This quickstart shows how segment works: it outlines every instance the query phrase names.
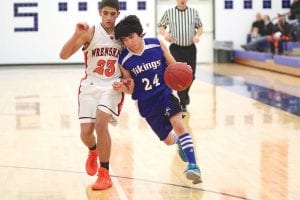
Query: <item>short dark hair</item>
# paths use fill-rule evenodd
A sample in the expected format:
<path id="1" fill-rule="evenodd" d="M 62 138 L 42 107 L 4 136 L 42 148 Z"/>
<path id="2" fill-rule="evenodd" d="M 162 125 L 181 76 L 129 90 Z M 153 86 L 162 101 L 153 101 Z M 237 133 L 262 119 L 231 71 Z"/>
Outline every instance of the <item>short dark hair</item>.
<path id="1" fill-rule="evenodd" d="M 141 37 L 143 33 L 143 29 L 141 24 L 140 21 L 136 15 L 130 15 L 128 16 L 127 16 L 123 19 L 115 26 L 114 30 L 115 34 L 115 38 L 118 39 L 123 38 L 121 37 L 126 37 L 133 33 L 137 33 Z"/>
<path id="2" fill-rule="evenodd" d="M 119 11 L 119 1 L 117 0 L 102 0 L 102 1 L 98 3 L 98 8 L 101 9 L 106 6 L 114 8 Z"/>

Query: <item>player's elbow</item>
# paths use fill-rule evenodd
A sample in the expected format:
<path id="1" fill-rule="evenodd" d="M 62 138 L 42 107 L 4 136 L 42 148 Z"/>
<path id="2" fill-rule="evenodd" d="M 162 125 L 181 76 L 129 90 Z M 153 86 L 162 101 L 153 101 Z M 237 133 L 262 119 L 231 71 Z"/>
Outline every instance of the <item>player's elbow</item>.
<path id="1" fill-rule="evenodd" d="M 60 52 L 59 57 L 64 60 L 68 59 L 70 57 L 68 55 L 63 52 Z"/>

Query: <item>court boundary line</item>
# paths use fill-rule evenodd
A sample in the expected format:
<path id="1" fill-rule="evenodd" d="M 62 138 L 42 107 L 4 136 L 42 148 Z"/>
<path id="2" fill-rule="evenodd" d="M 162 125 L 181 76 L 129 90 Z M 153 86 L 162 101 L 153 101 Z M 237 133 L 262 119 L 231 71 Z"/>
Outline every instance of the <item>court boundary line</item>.
<path id="1" fill-rule="evenodd" d="M 247 200 L 253 200 L 253 199 L 236 195 L 222 192 L 218 192 L 213 190 L 200 188 L 193 187 L 182 185 L 171 183 L 156 181 L 151 180 L 143 179 L 138 178 L 121 176 L 115 175 L 110 174 L 110 176 L 115 178 L 126 179 L 136 181 L 146 182 L 150 183 L 154 183 L 158 184 L 163 185 L 178 187 L 188 189 L 193 189 L 191 190 L 206 192 L 222 196 L 226 196 L 238 199 Z M 0 165 L 0 168 L 12 168 L 17 169 L 34 170 L 45 171 L 56 172 L 69 173 L 86 174 L 86 172 L 82 171 L 63 170 L 59 169 L 42 168 L 30 167 L 13 166 L 7 165 Z M 120 187 L 122 186 L 120 185 L 119 185 Z"/>

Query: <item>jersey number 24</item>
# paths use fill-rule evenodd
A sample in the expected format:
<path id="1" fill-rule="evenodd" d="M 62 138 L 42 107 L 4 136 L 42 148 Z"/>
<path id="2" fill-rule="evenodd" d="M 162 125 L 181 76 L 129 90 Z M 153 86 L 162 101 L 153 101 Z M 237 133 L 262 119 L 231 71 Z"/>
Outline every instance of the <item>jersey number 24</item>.
<path id="1" fill-rule="evenodd" d="M 146 84 L 145 85 L 144 89 L 147 91 L 152 89 L 154 85 L 156 87 L 160 85 L 159 79 L 157 74 L 156 73 L 153 79 L 151 84 L 151 80 L 150 80 L 147 78 L 142 78 L 142 82 Z"/>

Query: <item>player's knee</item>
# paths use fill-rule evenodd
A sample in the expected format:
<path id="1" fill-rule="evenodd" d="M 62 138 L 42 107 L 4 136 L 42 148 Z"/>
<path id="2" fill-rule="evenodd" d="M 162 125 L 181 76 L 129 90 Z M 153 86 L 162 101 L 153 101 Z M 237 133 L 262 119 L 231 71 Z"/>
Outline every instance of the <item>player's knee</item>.
<path id="1" fill-rule="evenodd" d="M 89 141 L 92 136 L 93 138 L 93 129 L 82 129 L 80 135 L 81 139 L 84 141 Z"/>
<path id="2" fill-rule="evenodd" d="M 179 136 L 186 132 L 185 127 L 184 128 L 183 123 L 179 122 L 178 123 L 174 123 L 173 128 L 176 134 Z"/>
<path id="3" fill-rule="evenodd" d="M 98 136 L 100 133 L 100 135 L 105 134 L 108 130 L 108 122 L 100 121 L 96 121 L 95 126 L 95 130 Z"/>

